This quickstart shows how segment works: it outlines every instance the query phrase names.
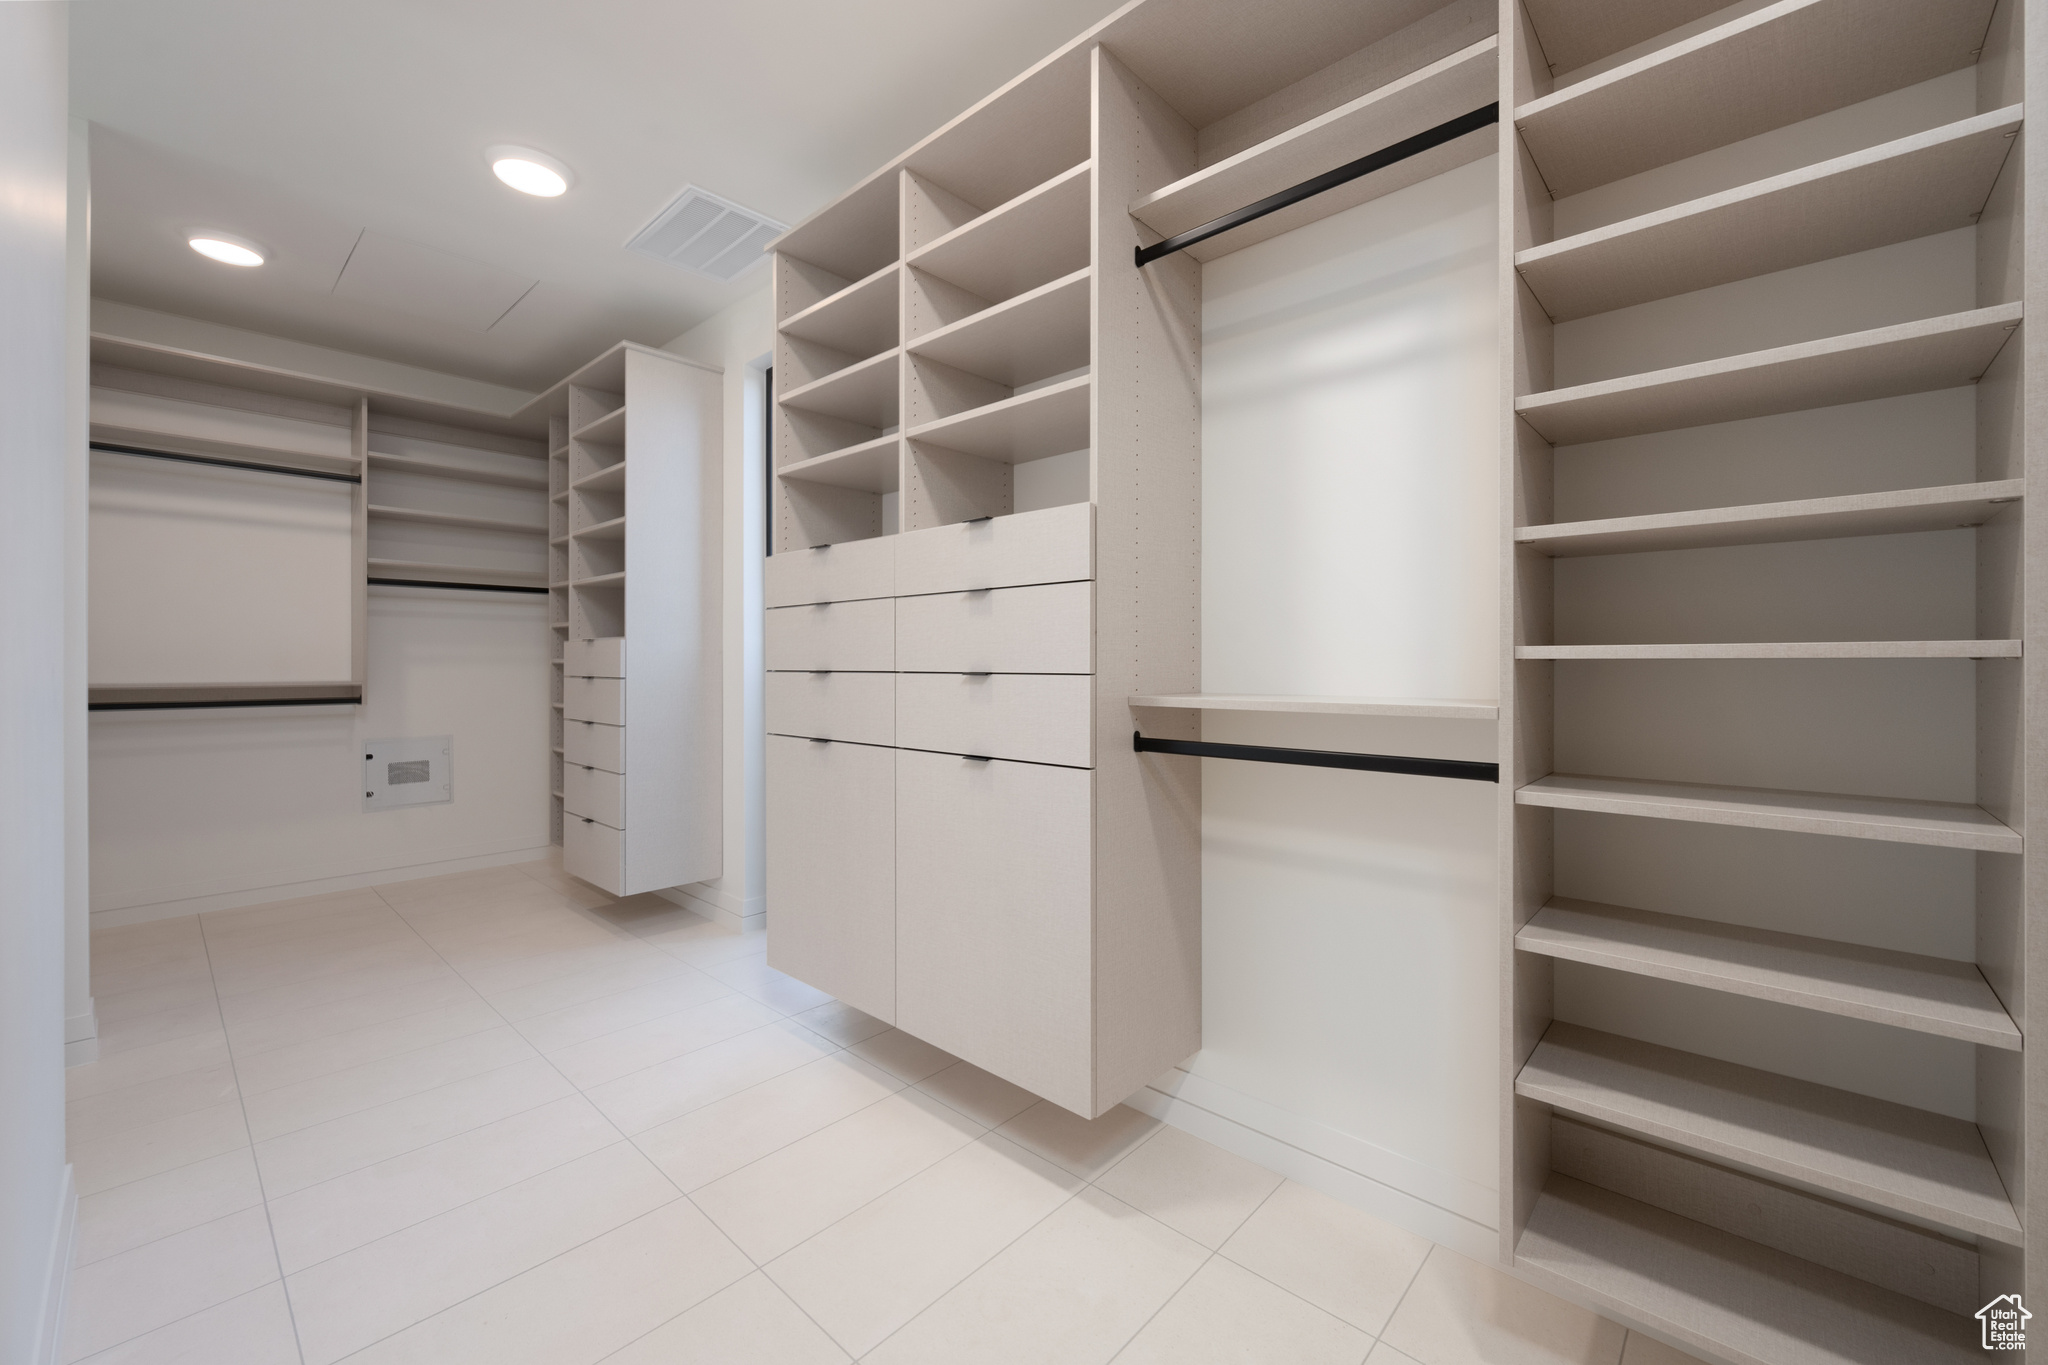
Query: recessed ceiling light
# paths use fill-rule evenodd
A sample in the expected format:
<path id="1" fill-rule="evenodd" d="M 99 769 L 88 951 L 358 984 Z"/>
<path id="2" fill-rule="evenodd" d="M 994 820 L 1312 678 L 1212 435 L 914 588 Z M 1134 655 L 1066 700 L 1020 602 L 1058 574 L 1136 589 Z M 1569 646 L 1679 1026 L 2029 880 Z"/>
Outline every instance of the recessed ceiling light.
<path id="1" fill-rule="evenodd" d="M 265 261 L 265 254 L 255 243 L 232 235 L 208 230 L 191 233 L 187 242 L 193 250 L 219 263 L 242 267 L 261 266 Z"/>
<path id="2" fill-rule="evenodd" d="M 555 197 L 564 193 L 573 181 L 573 174 L 564 163 L 539 151 L 514 145 L 494 145 L 486 149 L 486 158 L 496 176 L 507 185 L 524 193 L 541 197 Z"/>

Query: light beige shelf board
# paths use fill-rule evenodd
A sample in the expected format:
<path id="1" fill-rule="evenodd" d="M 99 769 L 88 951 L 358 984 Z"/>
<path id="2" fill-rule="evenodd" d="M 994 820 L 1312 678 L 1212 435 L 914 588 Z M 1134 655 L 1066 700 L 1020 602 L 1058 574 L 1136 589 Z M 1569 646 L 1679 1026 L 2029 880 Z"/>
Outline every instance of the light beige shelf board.
<path id="1" fill-rule="evenodd" d="M 896 492 L 900 479 L 899 471 L 900 439 L 894 434 L 781 467 L 776 473 L 782 478 L 880 493 Z"/>
<path id="2" fill-rule="evenodd" d="M 1515 123 L 1552 196 L 1560 198 L 1970 66 L 1988 25 L 1993 0 L 1781 0 L 1519 107 Z"/>
<path id="3" fill-rule="evenodd" d="M 895 425 L 898 402 L 898 349 L 891 349 L 783 394 L 779 402 L 786 406 L 875 427 Z"/>
<path id="4" fill-rule="evenodd" d="M 1517 528 L 1515 541 L 1556 557 L 1608 554 L 1905 533 L 1977 525 L 2024 495 L 2024 481 L 2015 479 L 1575 522 Z"/>
<path id="5" fill-rule="evenodd" d="M 565 534 L 564 535 L 550 538 L 549 542 L 550 546 L 565 545 L 569 539 L 569 535 Z"/>
<path id="6" fill-rule="evenodd" d="M 922 247 L 907 258 L 907 263 L 989 300 L 1006 298 L 1089 265 L 1090 163 L 1085 161 Z"/>
<path id="7" fill-rule="evenodd" d="M 572 580 L 570 586 L 574 588 L 583 589 L 605 587 L 624 587 L 627 573 L 621 571 L 613 573 Z"/>
<path id="8" fill-rule="evenodd" d="M 369 504 L 366 510 L 370 516 L 390 521 L 439 525 L 500 532 L 545 535 L 547 528 L 544 524 L 511 521 L 503 519 L 469 516 L 404 507 Z"/>
<path id="9" fill-rule="evenodd" d="M 1650 781 L 1553 773 L 1518 789 L 1514 798 L 1520 804 L 1624 815 L 2016 854 L 2022 851 L 2022 836 L 1977 805 L 1717 785 Z"/>
<path id="10" fill-rule="evenodd" d="M 856 355 L 871 355 L 895 346 L 898 339 L 898 283 L 900 264 L 894 262 L 785 320 L 778 328 L 782 333 Z"/>
<path id="11" fill-rule="evenodd" d="M 1086 448 L 1089 443 L 1089 413 L 1090 377 L 1083 376 L 911 429 L 905 436 L 987 459 L 1016 463 Z"/>
<path id="12" fill-rule="evenodd" d="M 577 491 L 621 491 L 626 485 L 626 462 L 622 460 L 572 482 L 571 489 Z"/>
<path id="13" fill-rule="evenodd" d="M 1638 45 L 1725 8 L 1724 0 L 1632 0 L 1627 6 L 1617 6 L 1597 0 L 1522 0 L 1544 55 L 1554 73 L 1565 74 Z"/>
<path id="14" fill-rule="evenodd" d="M 621 406 L 586 424 L 571 434 L 573 441 L 616 445 L 624 443 L 626 436 L 626 408 Z"/>
<path id="15" fill-rule="evenodd" d="M 1552 1175 L 1536 1200 L 1515 1250 L 1515 1270 L 1536 1285 L 1653 1329 L 1711 1358 L 1753 1365 L 1965 1365 L 1983 1360 L 1975 1322 L 1740 1237 L 1566 1177 Z"/>
<path id="16" fill-rule="evenodd" d="M 1127 698 L 1129 706 L 1152 708 L 1354 715 L 1387 717 L 1495 720 L 1498 716 L 1498 704 L 1490 701 L 1446 699 L 1401 699 L 1343 696 L 1267 694 L 1196 694 L 1133 695 Z"/>
<path id="17" fill-rule="evenodd" d="M 906 350 L 1011 387 L 1087 366 L 1090 362 L 1091 269 L 1086 267 L 914 340 Z"/>
<path id="18" fill-rule="evenodd" d="M 568 497 L 568 491 L 565 489 L 562 491 L 551 495 L 550 502 L 566 502 Z"/>
<path id="19" fill-rule="evenodd" d="M 548 480 L 544 469 L 531 474 L 476 467 L 452 462 L 381 453 L 371 449 L 367 455 L 372 470 L 380 468 L 432 476 L 464 479 L 472 482 L 526 488 L 547 489 Z"/>
<path id="20" fill-rule="evenodd" d="M 1137 200 L 1130 214 L 1165 238 L 1184 232 L 1497 100 L 1498 37 L 1491 36 Z M 1490 126 L 1187 249 L 1196 259 L 1209 260 L 1348 209 L 1497 152 L 1498 130 Z"/>
<path id="21" fill-rule="evenodd" d="M 1551 320 L 1562 322 L 1971 225 L 1982 210 L 2022 121 L 2020 106 L 2012 106 L 1524 251 L 1516 255 L 1516 267 Z"/>
<path id="22" fill-rule="evenodd" d="M 1811 659 L 1875 659 L 2016 658 L 2022 655 L 2022 640 L 1942 640 L 1636 644 L 1518 646 L 1515 652 L 1518 659 L 1544 660 Z"/>
<path id="23" fill-rule="evenodd" d="M 2017 302 L 1524 396 L 1516 401 L 1517 414 L 1546 439 L 1556 444 L 1573 444 L 1966 385 L 1981 377 L 2020 322 L 2022 306 Z"/>
<path id="24" fill-rule="evenodd" d="M 1515 936 L 1519 950 L 2010 1050 L 2021 1048 L 2021 1034 L 1975 964 L 1568 898 L 1552 898 Z"/>
<path id="25" fill-rule="evenodd" d="M 367 562 L 367 575 L 373 577 L 395 577 L 428 578 L 442 581 L 505 586 L 547 587 L 547 576 L 544 572 L 492 569 L 431 562 L 370 558 Z"/>
<path id="26" fill-rule="evenodd" d="M 2018 1245 L 2021 1227 L 1977 1127 L 1966 1120 L 1559 1021 L 1552 1023 L 1517 1075 L 1514 1093 L 1612 1127 L 1972 1235 Z"/>
<path id="27" fill-rule="evenodd" d="M 616 541 L 624 539 L 626 532 L 626 518 L 622 516 L 571 531 L 576 539 L 590 541 Z"/>

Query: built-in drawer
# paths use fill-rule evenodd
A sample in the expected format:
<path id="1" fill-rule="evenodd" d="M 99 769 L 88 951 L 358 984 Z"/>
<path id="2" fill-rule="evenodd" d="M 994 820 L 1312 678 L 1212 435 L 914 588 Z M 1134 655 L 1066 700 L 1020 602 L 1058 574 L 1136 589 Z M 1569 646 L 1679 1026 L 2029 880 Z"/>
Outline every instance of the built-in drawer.
<path id="1" fill-rule="evenodd" d="M 564 727 L 564 754 L 566 762 L 624 773 L 624 727 L 585 721 L 566 721 Z"/>
<path id="2" fill-rule="evenodd" d="M 896 598 L 896 667 L 905 672 L 1004 672 L 1089 673 L 1092 669 L 1092 582 L 1078 582 Z"/>
<path id="3" fill-rule="evenodd" d="M 904 533 L 897 536 L 896 591 L 901 596 L 1081 580 L 1093 577 L 1093 505 L 1083 503 Z"/>
<path id="4" fill-rule="evenodd" d="M 889 673 L 853 672 L 771 672 L 765 678 L 766 729 L 773 734 L 841 740 L 874 745 L 889 745 L 895 742 L 897 674 Z"/>
<path id="5" fill-rule="evenodd" d="M 905 748 L 1082 767 L 1092 766 L 1092 726 L 1093 676 L 1069 674 L 980 674 L 906 673 L 897 676 L 895 743 Z"/>
<path id="6" fill-rule="evenodd" d="M 567 676 L 564 680 L 564 716 L 567 721 L 592 721 L 610 725 L 625 724 L 623 680 L 615 678 Z"/>
<path id="7" fill-rule="evenodd" d="M 588 818 L 617 829 L 625 829 L 623 776 L 606 770 L 565 763 L 563 776 L 564 810 L 568 816 Z"/>
<path id="8" fill-rule="evenodd" d="M 777 553 L 768 557 L 763 566 L 764 604 L 769 607 L 888 597 L 895 593 L 895 542 L 901 537 L 883 536 L 808 549 Z"/>
<path id="9" fill-rule="evenodd" d="M 766 738 L 766 836 L 767 960 L 769 965 L 882 1020 L 893 1020 L 895 1000 L 895 750 L 864 745 L 770 735 Z"/>
<path id="10" fill-rule="evenodd" d="M 624 678 L 624 637 L 603 638 L 565 641 L 564 672 L 570 676 Z"/>
<path id="11" fill-rule="evenodd" d="M 565 815 L 563 827 L 563 870 L 614 895 L 623 895 L 623 832 L 590 819 Z"/>
<path id="12" fill-rule="evenodd" d="M 765 612 L 765 667 L 770 670 L 891 671 L 895 666 L 895 607 L 890 598 L 774 608 Z"/>

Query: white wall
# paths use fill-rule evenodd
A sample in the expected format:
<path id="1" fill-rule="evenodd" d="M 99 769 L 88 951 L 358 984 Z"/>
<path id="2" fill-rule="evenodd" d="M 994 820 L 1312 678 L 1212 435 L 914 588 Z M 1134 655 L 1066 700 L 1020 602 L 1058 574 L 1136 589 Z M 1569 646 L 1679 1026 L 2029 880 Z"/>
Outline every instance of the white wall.
<path id="1" fill-rule="evenodd" d="M 65 523 L 67 479 L 66 260 L 68 150 L 66 5 L 59 3 L 0 4 L 0 470 L 7 492 L 0 500 L 0 578 L 10 585 L 0 623 L 0 801 L 0 1108 L 0 1365 L 41 1365 L 55 1360 L 74 1202 L 64 1159 L 65 879 L 64 787 L 66 678 Z"/>
<path id="2" fill-rule="evenodd" d="M 1496 673 L 1495 164 L 1491 158 L 1208 264 L 1204 273 L 1203 690 L 1491 699 Z M 1156 1113 L 1440 1241 L 1491 1258 L 1496 1184 L 1495 790 L 1490 784 L 1209 760 L 1204 769 L 1204 1050 L 1136 1101 Z M 1205 739 L 1492 761 L 1496 742 L 1492 723 L 1208 713 Z"/>
<path id="3" fill-rule="evenodd" d="M 90 982 L 89 808 L 89 730 L 86 706 L 88 681 L 89 425 L 91 270 L 89 123 L 74 116 L 69 124 L 66 290 L 66 444 L 67 448 L 64 571 L 66 707 L 64 804 L 66 875 L 66 1061 L 69 1066 L 95 1061 L 98 1055 L 97 1023 Z"/>

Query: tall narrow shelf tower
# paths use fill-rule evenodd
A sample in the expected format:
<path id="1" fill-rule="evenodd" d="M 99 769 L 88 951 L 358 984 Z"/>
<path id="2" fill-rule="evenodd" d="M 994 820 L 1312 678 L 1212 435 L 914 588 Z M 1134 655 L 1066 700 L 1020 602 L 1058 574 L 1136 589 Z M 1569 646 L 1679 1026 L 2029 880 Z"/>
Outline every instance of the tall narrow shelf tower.
<path id="1" fill-rule="evenodd" d="M 1718 1362 L 1920 1364 L 1981 1358 L 1976 1309 L 2002 1294 L 2048 1295 L 2041 1049 L 2021 1050 L 2034 1018 L 2039 811 L 2043 557 L 2024 505 L 2040 489 L 2044 359 L 2021 323 L 2044 278 L 2037 210 L 2048 169 L 2023 130 L 2022 99 L 2048 51 L 2016 0 L 1794 0 L 1722 11 L 1719 0 L 1502 0 L 1503 597 L 1503 1255 L 1518 1272 Z"/>

